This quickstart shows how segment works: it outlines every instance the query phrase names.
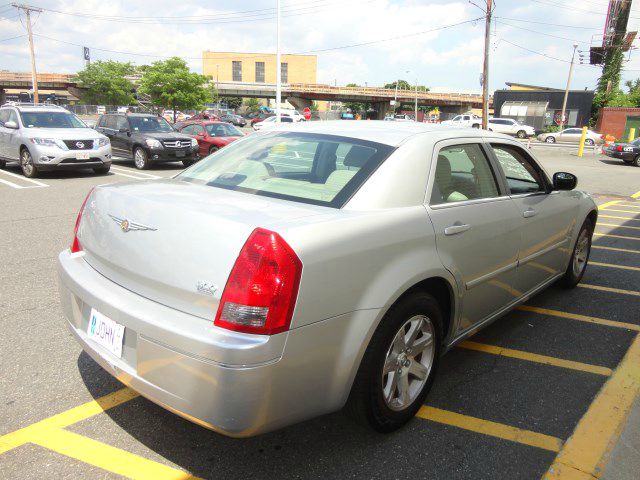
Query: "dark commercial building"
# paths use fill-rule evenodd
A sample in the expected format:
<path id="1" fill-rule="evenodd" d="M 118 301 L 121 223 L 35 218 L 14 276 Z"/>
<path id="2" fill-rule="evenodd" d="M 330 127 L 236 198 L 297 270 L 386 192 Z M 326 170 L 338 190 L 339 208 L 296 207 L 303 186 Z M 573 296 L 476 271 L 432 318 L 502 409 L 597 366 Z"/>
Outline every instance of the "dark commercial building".
<path id="1" fill-rule="evenodd" d="M 509 118 L 517 120 L 522 123 L 533 126 L 537 131 L 541 131 L 550 125 L 559 125 L 561 118 L 562 106 L 565 92 L 563 90 L 506 82 L 510 89 L 495 90 L 493 98 L 494 118 Z M 590 90 L 570 90 L 568 96 L 564 123 L 566 127 L 581 127 L 588 124 L 591 114 L 594 91 Z"/>

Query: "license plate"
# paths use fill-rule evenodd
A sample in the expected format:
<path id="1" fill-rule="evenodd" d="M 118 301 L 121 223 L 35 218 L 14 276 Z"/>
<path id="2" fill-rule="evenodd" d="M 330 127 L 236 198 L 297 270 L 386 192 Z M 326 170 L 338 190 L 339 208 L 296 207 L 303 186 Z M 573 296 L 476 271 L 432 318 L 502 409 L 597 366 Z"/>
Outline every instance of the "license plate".
<path id="1" fill-rule="evenodd" d="M 117 323 L 103 314 L 92 308 L 87 329 L 87 336 L 94 341 L 108 350 L 120 359 L 122 355 L 122 349 L 125 326 Z"/>
<path id="2" fill-rule="evenodd" d="M 90 158 L 90 154 L 87 152 L 80 152 L 76 153 L 76 159 L 81 160 L 87 160 Z"/>
<path id="3" fill-rule="evenodd" d="M 185 157 L 186 153 L 183 151 L 176 151 L 175 154 L 176 152 L 176 157 Z"/>

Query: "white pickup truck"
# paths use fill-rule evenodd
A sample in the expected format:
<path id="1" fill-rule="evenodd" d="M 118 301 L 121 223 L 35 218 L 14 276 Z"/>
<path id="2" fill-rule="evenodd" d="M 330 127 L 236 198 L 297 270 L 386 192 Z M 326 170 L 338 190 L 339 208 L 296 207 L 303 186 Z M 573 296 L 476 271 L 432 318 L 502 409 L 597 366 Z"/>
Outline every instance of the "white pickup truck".
<path id="1" fill-rule="evenodd" d="M 452 126 L 461 127 L 480 128 L 482 123 L 482 119 L 478 116 L 473 114 L 462 114 L 457 116 L 450 120 L 446 120 L 441 122 L 442 125 L 448 125 Z"/>

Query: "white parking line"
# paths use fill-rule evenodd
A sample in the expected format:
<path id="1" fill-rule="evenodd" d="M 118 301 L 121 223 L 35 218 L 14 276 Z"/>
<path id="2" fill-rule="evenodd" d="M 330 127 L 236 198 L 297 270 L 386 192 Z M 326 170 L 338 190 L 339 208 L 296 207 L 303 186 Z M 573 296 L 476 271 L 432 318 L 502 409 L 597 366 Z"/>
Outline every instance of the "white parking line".
<path id="1" fill-rule="evenodd" d="M 114 170 L 117 172 L 125 172 L 130 174 L 139 175 L 149 178 L 154 179 L 162 178 L 161 176 L 150 174 L 143 172 L 134 171 L 130 169 L 120 168 L 112 166 L 110 170 Z"/>
<path id="2" fill-rule="evenodd" d="M 36 188 L 47 187 L 50 185 L 31 179 L 27 178 L 23 176 L 12 173 L 5 170 L 0 170 L 0 173 L 14 177 L 19 179 L 22 181 L 34 184 L 34 186 L 22 186 L 15 183 L 0 179 L 0 182 L 9 186 L 13 188 L 23 189 L 30 188 Z"/>

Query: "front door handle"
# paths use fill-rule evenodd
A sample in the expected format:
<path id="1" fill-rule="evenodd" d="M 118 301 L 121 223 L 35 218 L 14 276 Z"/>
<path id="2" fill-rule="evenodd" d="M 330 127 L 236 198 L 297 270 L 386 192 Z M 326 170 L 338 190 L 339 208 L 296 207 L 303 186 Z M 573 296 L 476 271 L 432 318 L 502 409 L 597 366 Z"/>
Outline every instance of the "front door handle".
<path id="1" fill-rule="evenodd" d="M 533 209 L 529 209 L 523 212 L 523 217 L 525 218 L 529 218 L 533 217 L 538 213 Z"/>
<path id="2" fill-rule="evenodd" d="M 466 224 L 455 224 L 453 225 L 445 228 L 444 230 L 444 234 L 448 236 L 458 234 L 466 231 L 470 229 L 472 225 Z"/>

